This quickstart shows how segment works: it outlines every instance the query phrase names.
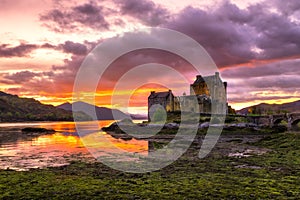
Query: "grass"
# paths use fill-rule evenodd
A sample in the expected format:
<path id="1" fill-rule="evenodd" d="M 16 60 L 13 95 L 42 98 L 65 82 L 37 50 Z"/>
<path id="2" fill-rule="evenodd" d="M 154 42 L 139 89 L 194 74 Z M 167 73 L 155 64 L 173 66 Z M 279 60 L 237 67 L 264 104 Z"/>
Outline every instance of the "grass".
<path id="1" fill-rule="evenodd" d="M 244 158 L 232 158 L 214 154 L 202 160 L 196 157 L 198 150 L 193 148 L 178 160 L 172 164 L 158 171 L 144 174 L 133 174 L 116 171 L 100 163 L 91 163 L 73 162 L 71 165 L 57 168 L 52 168 L 41 170 L 33 170 L 26 172 L 4 171 L 0 171 L 0 199 L 171 199 L 290 199 L 297 199 L 300 195 L 300 133 L 277 133 L 275 134 L 270 134 L 260 141 L 251 145 L 272 149 L 271 151 L 263 155 Z M 240 166 L 256 166 L 259 168 L 237 168 Z"/>

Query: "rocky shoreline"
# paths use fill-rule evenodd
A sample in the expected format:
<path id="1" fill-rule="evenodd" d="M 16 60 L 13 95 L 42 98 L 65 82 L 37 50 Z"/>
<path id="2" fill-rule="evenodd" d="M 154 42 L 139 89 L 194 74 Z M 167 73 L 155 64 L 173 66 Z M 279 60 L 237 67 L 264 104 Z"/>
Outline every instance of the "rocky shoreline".
<path id="1" fill-rule="evenodd" d="M 55 134 L 56 132 L 56 131 L 52 129 L 36 128 L 32 127 L 18 128 L 6 127 L 8 128 L 2 127 L 0 130 L 0 145 L 4 143 L 17 142 L 15 141 L 21 140 L 25 140 L 30 139 L 44 135 Z"/>
<path id="2" fill-rule="evenodd" d="M 22 128 L 21 130 L 22 134 L 25 134 L 31 136 L 38 136 L 52 134 L 56 133 L 57 132 L 53 129 L 38 128 L 30 127 L 25 127 L 27 128 Z"/>
<path id="3" fill-rule="evenodd" d="M 172 122 L 164 124 L 152 124 L 147 122 L 135 124 L 130 120 L 126 119 L 121 121 L 112 123 L 109 127 L 104 127 L 101 129 L 114 137 L 124 139 L 133 139 L 131 138 L 140 139 L 148 139 L 146 138 L 155 139 L 172 139 L 177 132 L 180 126 L 180 123 Z M 219 124 L 213 124 L 209 122 L 202 122 L 204 123 L 199 123 L 198 128 L 198 135 L 202 135 L 205 134 L 209 127 L 222 127 L 222 134 L 233 133 L 241 134 L 246 133 L 254 133 L 258 134 L 263 133 L 276 133 L 283 132 L 287 130 L 287 128 L 283 126 L 277 126 L 271 128 L 265 125 L 259 125 L 252 123 L 245 123 Z M 141 132 L 142 133 L 137 133 L 137 128 L 141 128 L 143 127 L 147 127 L 147 130 L 160 130 L 156 135 L 150 137 L 145 133 Z M 182 126 L 188 129 L 190 124 L 186 124 Z M 133 135 L 140 135 L 140 137 L 135 138 Z M 134 133 L 132 135 L 126 133 Z M 143 129 L 138 129 L 141 131 Z"/>

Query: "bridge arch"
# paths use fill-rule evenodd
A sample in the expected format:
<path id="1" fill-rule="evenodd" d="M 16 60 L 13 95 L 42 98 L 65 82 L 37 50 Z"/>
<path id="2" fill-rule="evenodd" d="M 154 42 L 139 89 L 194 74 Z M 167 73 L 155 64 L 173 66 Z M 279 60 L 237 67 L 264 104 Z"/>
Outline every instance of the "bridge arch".
<path id="1" fill-rule="evenodd" d="M 291 123 L 294 127 L 295 126 L 300 122 L 300 118 L 296 118 L 298 119 L 294 119 Z"/>
<path id="2" fill-rule="evenodd" d="M 281 117 L 283 118 L 280 118 L 274 119 L 274 123 L 273 121 L 274 125 L 278 125 L 279 124 L 283 121 L 286 121 L 287 122 L 285 118 Z"/>

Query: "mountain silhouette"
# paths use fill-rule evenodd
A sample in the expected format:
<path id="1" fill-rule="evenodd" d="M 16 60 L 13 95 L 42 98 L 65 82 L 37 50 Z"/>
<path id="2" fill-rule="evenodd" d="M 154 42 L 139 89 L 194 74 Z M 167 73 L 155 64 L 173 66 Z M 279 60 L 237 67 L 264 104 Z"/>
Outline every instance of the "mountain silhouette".
<path id="1" fill-rule="evenodd" d="M 0 122 L 10 122 L 33 121 L 73 121 L 73 117 L 72 112 L 57 108 L 52 105 L 47 105 L 40 102 L 32 98 L 23 98 L 0 91 Z M 76 119 L 81 120 L 91 120 L 86 114 L 78 112 L 79 113 L 75 113 Z"/>
<path id="2" fill-rule="evenodd" d="M 274 114 L 287 113 L 300 112 L 300 100 L 294 102 L 279 104 L 271 104 L 263 103 L 256 105 L 250 106 L 237 111 L 237 113 L 244 114 L 251 114 L 249 113 L 258 114 Z"/>
<path id="3" fill-rule="evenodd" d="M 80 111 L 85 113 L 90 116 L 92 116 L 92 114 L 90 113 L 96 112 L 97 118 L 99 120 L 119 120 L 127 118 L 130 118 L 130 115 L 126 114 L 121 111 L 117 109 L 112 109 L 104 107 L 100 107 L 83 102 L 79 101 L 77 102 L 72 103 L 74 104 L 69 103 L 65 103 L 58 106 L 56 107 L 62 109 L 69 111 L 72 111 L 72 109 L 72 108 L 76 109 L 74 110 L 73 111 L 77 112 Z"/>

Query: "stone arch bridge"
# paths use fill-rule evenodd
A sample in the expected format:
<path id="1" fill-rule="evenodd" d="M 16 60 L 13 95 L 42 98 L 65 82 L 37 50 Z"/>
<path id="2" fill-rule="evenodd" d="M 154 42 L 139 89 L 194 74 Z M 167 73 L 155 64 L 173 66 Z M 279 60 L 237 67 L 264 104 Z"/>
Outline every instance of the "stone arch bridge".
<path id="1" fill-rule="evenodd" d="M 253 123 L 259 125 L 267 125 L 271 127 L 277 126 L 283 121 L 285 121 L 287 124 L 287 128 L 290 130 L 296 128 L 298 123 L 300 122 L 300 113 L 286 113 L 288 114 L 262 115 L 253 116 L 249 115 L 227 115 L 228 117 L 239 118 L 245 118 L 248 122 Z M 211 116 L 211 114 L 204 114 L 205 117 L 206 116 Z M 203 114 L 201 114 L 202 115 L 203 117 Z"/>
<path id="2" fill-rule="evenodd" d="M 295 126 L 297 126 L 297 125 L 300 121 L 300 113 L 289 113 L 291 114 L 274 115 L 270 116 L 270 127 L 275 126 L 279 124 L 283 121 L 286 121 L 288 125 L 289 130 L 290 129 Z"/>
<path id="3" fill-rule="evenodd" d="M 247 120 L 248 121 L 254 123 L 258 125 L 263 124 L 269 125 L 270 127 L 277 126 L 283 121 L 285 121 L 289 130 L 293 128 L 293 127 L 297 127 L 297 125 L 300 121 L 300 113 L 288 113 L 286 114 L 269 115 L 251 116 L 244 116 Z"/>

